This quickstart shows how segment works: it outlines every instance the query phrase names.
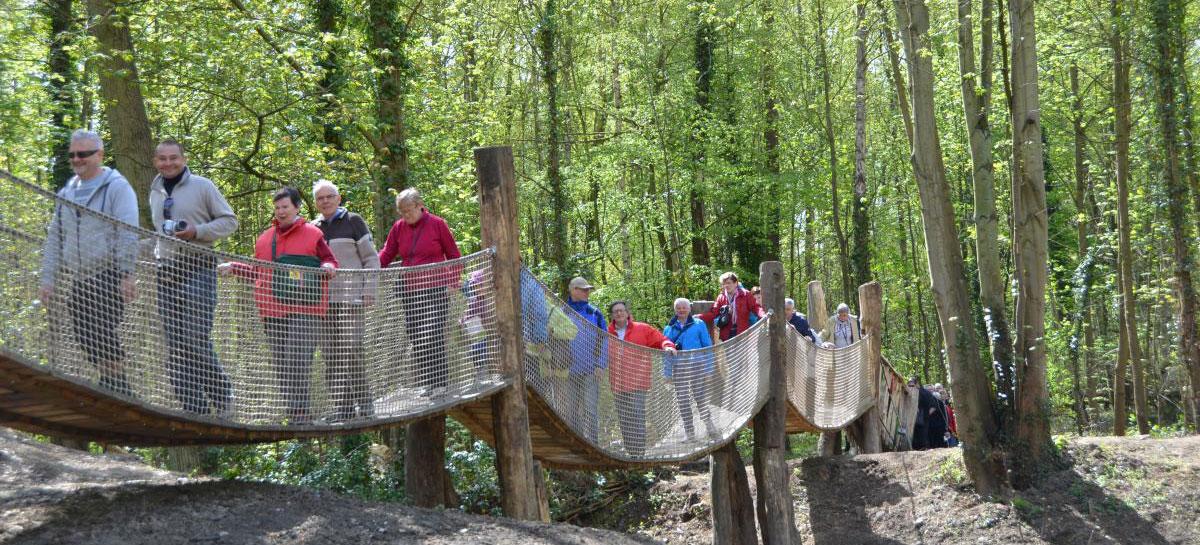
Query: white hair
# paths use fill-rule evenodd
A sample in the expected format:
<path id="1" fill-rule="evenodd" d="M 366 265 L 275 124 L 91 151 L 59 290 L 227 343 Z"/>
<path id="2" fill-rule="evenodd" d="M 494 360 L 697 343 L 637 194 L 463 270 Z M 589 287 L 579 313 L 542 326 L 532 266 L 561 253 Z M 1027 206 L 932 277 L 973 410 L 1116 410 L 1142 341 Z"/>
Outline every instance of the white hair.
<path id="1" fill-rule="evenodd" d="M 785 298 L 785 307 L 789 305 L 794 307 L 795 303 L 794 299 L 789 297 L 790 298 Z"/>
<path id="2" fill-rule="evenodd" d="M 844 310 L 844 311 L 849 312 L 850 308 L 849 307 L 846 303 L 840 303 L 837 308 L 837 312 L 840 313 Z"/>
<path id="3" fill-rule="evenodd" d="M 684 297 L 678 297 L 674 302 L 672 308 L 678 307 L 681 303 L 686 305 L 691 306 L 691 301 Z"/>
<path id="4" fill-rule="evenodd" d="M 100 151 L 104 150 L 104 144 L 102 138 L 95 132 L 84 129 L 77 129 L 71 134 L 70 143 L 87 141 L 94 143 Z"/>
<path id="5" fill-rule="evenodd" d="M 339 189 L 332 181 L 325 179 L 319 179 L 313 184 L 312 193 L 314 196 L 322 189 L 329 188 L 332 192 L 336 196 L 340 195 Z"/>
<path id="6" fill-rule="evenodd" d="M 401 203 L 408 202 L 408 203 L 420 206 L 424 204 L 421 196 L 418 190 L 410 187 L 400 191 L 397 195 L 395 203 L 396 207 L 399 208 Z"/>

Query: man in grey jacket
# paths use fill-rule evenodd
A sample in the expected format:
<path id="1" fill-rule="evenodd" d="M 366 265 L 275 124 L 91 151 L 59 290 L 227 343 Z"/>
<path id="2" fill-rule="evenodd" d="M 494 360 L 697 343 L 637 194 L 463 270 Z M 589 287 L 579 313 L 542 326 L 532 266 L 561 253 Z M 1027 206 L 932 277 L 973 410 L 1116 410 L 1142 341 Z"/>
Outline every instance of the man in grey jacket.
<path id="1" fill-rule="evenodd" d="M 335 406 L 334 421 L 343 421 L 359 416 L 370 416 L 374 412 L 369 386 L 366 379 L 363 340 L 365 333 L 364 308 L 373 304 L 377 289 L 376 276 L 341 271 L 330 285 L 329 309 L 325 317 L 322 338 L 322 354 L 326 361 L 326 382 Z M 313 196 L 320 216 L 312 222 L 321 229 L 341 269 L 380 269 L 380 263 L 369 228 L 363 218 L 341 206 L 342 199 L 337 186 L 327 180 L 318 180 L 313 187 Z"/>
<path id="2" fill-rule="evenodd" d="M 185 411 L 200 414 L 227 414 L 232 405 L 232 384 L 217 358 L 211 338 L 217 295 L 216 258 L 208 253 L 174 241 L 180 240 L 207 247 L 233 233 L 238 225 L 235 213 L 212 181 L 189 171 L 183 144 L 167 138 L 156 147 L 154 163 L 158 173 L 151 185 L 149 199 L 153 223 L 158 231 L 169 238 L 159 239 L 155 251 L 158 262 L 158 305 L 167 353 L 166 369 L 175 395 Z"/>
<path id="3" fill-rule="evenodd" d="M 137 242 L 138 211 L 136 194 L 130 184 L 117 170 L 102 166 L 104 150 L 103 140 L 93 131 L 77 130 L 72 134 L 69 149 L 70 164 L 75 174 L 58 193 L 59 201 L 52 216 L 43 250 L 39 298 L 48 305 L 62 303 L 70 320 L 75 340 L 81 352 L 98 371 L 100 387 L 125 395 L 132 395 L 124 371 L 124 351 L 118 334 L 126 303 L 136 296 L 135 274 Z"/>

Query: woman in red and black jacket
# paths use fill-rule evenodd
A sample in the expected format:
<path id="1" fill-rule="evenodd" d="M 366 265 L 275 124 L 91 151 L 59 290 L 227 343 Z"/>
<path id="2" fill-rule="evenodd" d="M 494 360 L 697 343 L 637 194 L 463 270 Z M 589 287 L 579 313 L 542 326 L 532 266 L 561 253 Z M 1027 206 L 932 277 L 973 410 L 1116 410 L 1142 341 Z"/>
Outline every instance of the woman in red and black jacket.
<path id="1" fill-rule="evenodd" d="M 446 330 L 450 307 L 449 292 L 458 288 L 461 268 L 434 268 L 407 272 L 401 275 L 398 289 L 404 312 L 406 333 L 411 344 L 413 359 L 418 362 L 418 385 L 426 396 L 436 393 L 443 393 L 447 385 L 449 370 L 446 352 Z M 445 220 L 429 212 L 417 190 L 409 187 L 397 195 L 396 206 L 401 218 L 392 226 L 380 255 L 381 267 L 388 268 L 399 257 L 399 266 L 406 267 L 433 264 L 462 257 L 458 246 Z"/>
<path id="2" fill-rule="evenodd" d="M 750 315 L 755 316 L 760 319 L 767 316 L 754 296 L 747 290 L 740 287 L 738 278 L 734 272 L 726 272 L 721 275 L 720 280 L 722 291 L 716 300 L 712 308 L 698 317 L 702 320 L 719 328 L 719 340 L 727 341 L 738 334 L 747 330 L 751 326 Z"/>
<path id="3" fill-rule="evenodd" d="M 329 294 L 328 281 L 333 275 L 338 263 L 321 230 L 299 216 L 301 197 L 296 188 L 284 187 L 273 194 L 274 216 L 271 226 L 257 238 L 254 258 L 293 267 L 256 266 L 235 262 L 220 264 L 217 271 L 255 280 L 254 298 L 265 329 L 265 334 L 280 390 L 287 403 L 286 417 L 289 424 L 306 424 L 312 421 L 309 405 L 309 378 L 316 345 L 320 337 L 322 317 L 327 313 Z M 294 268 L 307 265 L 310 269 Z"/>
<path id="4" fill-rule="evenodd" d="M 625 449 L 631 456 L 641 456 L 645 451 L 645 408 L 647 395 L 651 385 L 651 356 L 639 350 L 633 350 L 619 343 L 610 343 L 609 366 L 609 380 L 614 396 Z M 609 305 L 610 322 L 608 326 L 608 332 L 626 342 L 650 348 L 675 352 L 675 344 L 656 328 L 645 323 L 633 321 L 625 301 L 615 301 Z"/>

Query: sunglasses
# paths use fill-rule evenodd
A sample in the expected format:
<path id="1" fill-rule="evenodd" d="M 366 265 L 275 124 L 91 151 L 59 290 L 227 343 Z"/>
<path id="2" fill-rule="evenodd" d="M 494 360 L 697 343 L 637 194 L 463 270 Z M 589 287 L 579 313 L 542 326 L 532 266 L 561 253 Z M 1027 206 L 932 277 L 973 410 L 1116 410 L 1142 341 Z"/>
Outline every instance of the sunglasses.
<path id="1" fill-rule="evenodd" d="M 99 149 L 93 149 L 93 150 L 73 152 L 68 152 L 68 157 L 73 159 L 76 158 L 80 158 L 80 159 L 89 157 L 99 152 Z"/>

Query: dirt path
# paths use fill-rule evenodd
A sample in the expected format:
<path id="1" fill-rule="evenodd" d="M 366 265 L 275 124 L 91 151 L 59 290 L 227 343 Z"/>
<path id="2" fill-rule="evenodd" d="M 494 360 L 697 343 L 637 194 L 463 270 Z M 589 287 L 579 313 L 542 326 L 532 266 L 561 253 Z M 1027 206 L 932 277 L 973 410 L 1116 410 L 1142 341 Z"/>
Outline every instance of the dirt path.
<path id="1" fill-rule="evenodd" d="M 958 450 L 949 450 L 861 456 L 853 458 L 814 458 L 793 464 L 793 489 L 798 527 L 805 545 L 904 544 L 1034 544 L 1079 545 L 1119 544 L 1156 545 L 1173 544 L 1200 545 L 1200 437 L 1157 440 L 1134 438 L 1088 438 L 1073 440 L 1067 449 L 1072 465 L 1048 473 L 1041 486 L 1017 493 L 1007 501 L 988 502 L 976 497 L 967 485 Z M 646 534 L 674 545 L 693 545 L 711 541 L 707 474 L 681 477 L 657 485 L 650 495 L 660 504 Z"/>
<path id="2" fill-rule="evenodd" d="M 133 458 L 107 455 L 97 456 L 32 441 L 24 436 L 0 428 L 0 543 L 25 544 L 167 545 L 172 544 L 271 544 L 318 543 L 324 545 L 393 544 L 452 545 L 485 544 L 537 545 L 627 545 L 656 543 L 650 539 L 612 532 L 561 525 L 533 523 L 361 501 L 334 494 L 287 486 L 223 481 L 190 481 L 175 474 L 150 468 Z"/>

